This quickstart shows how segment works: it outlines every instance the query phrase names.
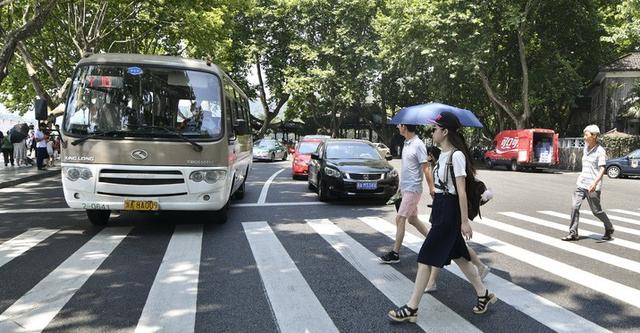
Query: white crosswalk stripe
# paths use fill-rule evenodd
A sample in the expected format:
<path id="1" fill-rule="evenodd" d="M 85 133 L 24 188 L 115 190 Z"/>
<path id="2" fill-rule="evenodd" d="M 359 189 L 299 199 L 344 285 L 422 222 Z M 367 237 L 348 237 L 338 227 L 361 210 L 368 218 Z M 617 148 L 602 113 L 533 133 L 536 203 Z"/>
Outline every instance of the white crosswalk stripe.
<path id="1" fill-rule="evenodd" d="M 613 212 L 625 214 L 629 215 L 636 216 L 640 217 L 640 213 L 635 212 L 627 210 L 621 209 L 608 209 L 608 210 Z"/>
<path id="2" fill-rule="evenodd" d="M 142 313 L 135 331 L 136 333 L 159 332 L 192 332 L 195 327 L 195 322 L 200 259 L 203 229 L 203 225 L 178 225 L 175 229 L 155 278 Z"/>
<path id="3" fill-rule="evenodd" d="M 640 290 L 635 289 L 578 268 L 547 257 L 486 235 L 474 231 L 473 236 L 474 242 L 489 248 L 495 251 L 516 259 L 523 261 L 527 264 L 548 272 L 575 283 L 602 293 L 636 307 L 640 308 Z M 424 221 L 428 221 L 428 216 L 418 216 Z M 489 221 L 486 217 L 482 219 Z M 486 225 L 489 223 L 482 223 Z"/>
<path id="4" fill-rule="evenodd" d="M 514 212 L 500 212 L 500 214 L 506 216 L 546 227 L 567 232 L 568 227 L 566 226 L 541 219 Z M 607 242 L 608 243 L 638 251 L 640 251 L 640 243 L 633 242 L 617 237 Z M 590 233 L 586 233 L 582 230 L 579 235 L 585 236 L 589 238 L 597 240 L 601 240 L 602 234 Z"/>
<path id="5" fill-rule="evenodd" d="M 281 332 L 339 332 L 333 322 L 290 257 L 269 226 L 266 222 L 246 222 L 242 224 L 258 267 L 262 281 Z"/>
<path id="6" fill-rule="evenodd" d="M 381 265 L 377 257 L 335 225 L 325 218 L 318 220 L 307 220 L 308 224 L 354 267 L 390 300 L 398 306 L 402 306 L 409 300 L 413 287 L 413 282 L 388 265 Z M 428 332 L 480 332 L 480 330 L 468 322 L 429 294 L 422 298 L 418 311 L 418 326 Z"/>
<path id="7" fill-rule="evenodd" d="M 640 236 L 640 230 L 614 225 L 615 230 L 616 234 L 621 232 Z M 570 215 L 552 211 L 538 211 L 538 213 L 565 219 L 566 221 L 570 220 Z M 602 222 L 580 217 L 579 224 L 587 224 L 600 227 L 604 232 L 604 227 Z"/>
<path id="8" fill-rule="evenodd" d="M 523 228 L 512 226 L 512 225 L 487 218 L 482 218 L 483 225 L 506 232 L 550 246 L 583 256 L 600 261 L 607 264 L 616 266 L 636 273 L 640 273 L 640 263 L 632 260 L 616 256 L 611 254 L 572 243 L 563 241 L 557 238 L 550 237 L 545 235 L 527 230 Z"/>
<path id="9" fill-rule="evenodd" d="M 116 247 L 126 236 L 132 228 L 128 227 L 116 227 L 104 229 L 83 246 L 21 298 L 0 315 L 0 332 L 6 333 L 13 332 L 41 332 L 75 293 L 79 289 Z"/>
<path id="10" fill-rule="evenodd" d="M 557 332 L 607 332 L 609 331 L 567 310 L 553 302 L 532 293 L 510 282 L 490 273 L 485 279 L 485 285 L 503 301 L 546 326 Z M 365 217 L 359 219 L 373 229 L 387 236 L 392 239 L 395 239 L 395 226 L 383 219 L 375 217 Z M 418 254 L 425 239 L 406 232 L 404 239 L 403 244 L 414 252 Z M 456 265 L 450 265 L 444 267 L 459 277 L 466 280 L 464 274 Z"/>
<path id="11" fill-rule="evenodd" d="M 25 252 L 52 235 L 59 231 L 58 229 L 31 229 L 1 244 L 0 245 L 0 267 L 4 266 L 4 265 Z"/>
<path id="12" fill-rule="evenodd" d="M 607 214 L 610 220 L 618 221 L 637 225 L 640 225 L 640 221 L 633 219 L 628 218 L 615 215 Z M 594 216 L 594 215 L 591 211 L 585 210 L 583 210 L 579 211 L 583 214 Z"/>

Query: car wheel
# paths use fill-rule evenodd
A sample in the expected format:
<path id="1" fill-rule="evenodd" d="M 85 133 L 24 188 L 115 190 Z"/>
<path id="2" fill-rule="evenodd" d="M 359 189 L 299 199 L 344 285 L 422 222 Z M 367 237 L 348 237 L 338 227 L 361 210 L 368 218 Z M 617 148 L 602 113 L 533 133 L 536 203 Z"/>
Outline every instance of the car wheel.
<path id="1" fill-rule="evenodd" d="M 491 159 L 487 159 L 486 164 L 487 162 L 487 166 L 489 169 L 493 169 L 494 168 L 494 164 L 492 160 Z"/>
<path id="2" fill-rule="evenodd" d="M 283 155 L 282 160 L 283 161 L 287 160 L 288 155 L 287 155 L 286 151 Z"/>
<path id="3" fill-rule="evenodd" d="M 102 226 L 107 225 L 110 215 L 111 211 L 109 210 L 87 210 L 86 212 L 89 220 L 91 224 L 98 226 Z"/>
<path id="4" fill-rule="evenodd" d="M 609 178 L 617 178 L 621 176 L 621 169 L 617 166 L 610 166 L 607 170 L 607 174 Z"/>
<path id="5" fill-rule="evenodd" d="M 242 183 L 241 185 L 236 191 L 233 196 L 235 200 L 241 200 L 244 198 L 245 194 L 245 190 L 246 178 L 245 178 Z"/>
<path id="6" fill-rule="evenodd" d="M 511 162 L 510 169 L 512 171 L 517 171 L 518 169 L 518 165 L 516 160 L 512 160 Z"/>
<path id="7" fill-rule="evenodd" d="M 270 162 L 274 162 L 275 160 L 275 153 L 272 153 L 270 157 Z"/>
<path id="8" fill-rule="evenodd" d="M 329 196 L 329 191 L 325 183 L 320 179 L 318 182 L 318 192 L 319 200 L 323 202 L 329 201 L 330 197 Z"/>

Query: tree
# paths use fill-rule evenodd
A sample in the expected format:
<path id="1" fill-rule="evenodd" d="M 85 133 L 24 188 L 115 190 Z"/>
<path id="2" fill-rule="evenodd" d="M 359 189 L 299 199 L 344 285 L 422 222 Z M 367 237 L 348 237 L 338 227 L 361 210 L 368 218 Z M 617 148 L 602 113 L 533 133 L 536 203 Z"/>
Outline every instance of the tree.
<path id="1" fill-rule="evenodd" d="M 16 49 L 19 43 L 40 31 L 46 22 L 52 10 L 58 1 L 55 0 L 50 0 L 46 1 L 35 1 L 33 5 L 26 1 L 4 1 L 0 2 L 0 36 L 3 40 L 2 48 L 0 51 L 0 84 L 8 74 L 7 68 L 12 59 Z M 16 30 L 9 30 L 13 28 Z"/>

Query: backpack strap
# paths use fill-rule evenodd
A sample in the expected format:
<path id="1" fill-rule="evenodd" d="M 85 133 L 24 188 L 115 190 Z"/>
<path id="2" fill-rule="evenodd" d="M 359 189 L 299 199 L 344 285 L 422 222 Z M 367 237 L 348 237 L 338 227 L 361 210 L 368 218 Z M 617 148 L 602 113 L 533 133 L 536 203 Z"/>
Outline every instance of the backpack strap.
<path id="1" fill-rule="evenodd" d="M 449 157 L 447 164 L 448 173 L 447 171 L 445 174 L 445 184 L 447 184 L 448 180 L 448 175 L 450 174 L 451 176 L 453 185 L 456 192 L 456 196 L 458 193 L 457 186 L 454 172 L 452 162 L 453 155 L 457 150 L 454 149 Z"/>

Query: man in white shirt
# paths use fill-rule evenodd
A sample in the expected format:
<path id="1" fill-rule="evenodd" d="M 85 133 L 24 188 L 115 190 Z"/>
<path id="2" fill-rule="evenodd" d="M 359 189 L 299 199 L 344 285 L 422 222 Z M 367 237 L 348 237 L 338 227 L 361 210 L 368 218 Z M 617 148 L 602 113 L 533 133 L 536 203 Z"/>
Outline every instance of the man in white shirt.
<path id="1" fill-rule="evenodd" d="M 570 229 L 569 234 L 561 239 L 565 241 L 574 241 L 579 239 L 578 232 L 580 209 L 583 200 L 587 199 L 592 212 L 595 216 L 603 222 L 605 230 L 602 240 L 611 240 L 614 228 L 608 217 L 601 207 L 601 198 L 602 179 L 605 172 L 606 158 L 606 153 L 603 147 L 596 142 L 600 131 L 597 125 L 589 125 L 583 130 L 585 145 L 582 160 L 582 171 L 576 183 L 577 187 L 573 194 L 572 201 L 572 209 Z"/>
<path id="2" fill-rule="evenodd" d="M 34 138 L 36 141 L 36 154 L 37 166 L 38 170 L 45 170 L 44 163 L 44 159 L 48 158 L 47 149 L 47 144 L 44 131 L 45 131 L 46 125 L 43 123 L 39 123 L 38 130 L 34 133 Z"/>

